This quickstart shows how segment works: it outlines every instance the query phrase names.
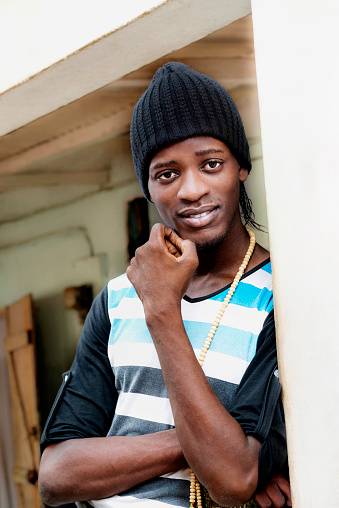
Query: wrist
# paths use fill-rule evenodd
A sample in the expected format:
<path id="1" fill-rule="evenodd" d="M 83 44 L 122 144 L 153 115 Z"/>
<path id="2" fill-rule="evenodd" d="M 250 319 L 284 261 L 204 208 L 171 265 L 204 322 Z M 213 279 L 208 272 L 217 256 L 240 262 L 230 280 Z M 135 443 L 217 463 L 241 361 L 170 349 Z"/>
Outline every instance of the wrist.
<path id="1" fill-rule="evenodd" d="M 157 329 L 163 327 L 173 326 L 177 323 L 178 324 L 182 324 L 181 306 L 181 301 L 168 300 L 166 301 L 158 302 L 154 301 L 147 304 L 144 303 L 144 310 L 146 323 L 149 330 L 153 329 Z"/>

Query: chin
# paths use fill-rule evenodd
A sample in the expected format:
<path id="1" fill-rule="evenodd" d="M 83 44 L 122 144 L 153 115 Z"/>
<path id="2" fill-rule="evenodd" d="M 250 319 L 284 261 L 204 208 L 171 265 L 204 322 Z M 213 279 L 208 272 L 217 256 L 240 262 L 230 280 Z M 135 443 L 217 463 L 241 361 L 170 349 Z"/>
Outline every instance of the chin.
<path id="1" fill-rule="evenodd" d="M 196 247 L 198 251 L 205 250 L 213 249 L 221 245 L 224 241 L 226 237 L 226 232 L 218 237 L 216 237 L 204 240 L 199 240 L 195 241 Z"/>

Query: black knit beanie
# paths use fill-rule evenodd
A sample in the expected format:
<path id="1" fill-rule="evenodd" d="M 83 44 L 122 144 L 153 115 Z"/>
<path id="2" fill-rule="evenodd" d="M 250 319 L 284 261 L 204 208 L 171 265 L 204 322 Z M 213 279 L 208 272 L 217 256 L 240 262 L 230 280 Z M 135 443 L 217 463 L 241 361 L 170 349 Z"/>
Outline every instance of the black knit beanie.
<path id="1" fill-rule="evenodd" d="M 146 198 L 150 199 L 148 188 L 149 166 L 151 159 L 159 150 L 176 142 L 195 136 L 210 136 L 221 140 L 230 149 L 242 168 L 251 171 L 251 163 L 248 143 L 241 118 L 234 102 L 226 90 L 215 80 L 194 70 L 186 65 L 178 62 L 171 62 L 158 69 L 149 86 L 135 106 L 131 122 L 130 134 L 133 159 L 136 173 Z"/>

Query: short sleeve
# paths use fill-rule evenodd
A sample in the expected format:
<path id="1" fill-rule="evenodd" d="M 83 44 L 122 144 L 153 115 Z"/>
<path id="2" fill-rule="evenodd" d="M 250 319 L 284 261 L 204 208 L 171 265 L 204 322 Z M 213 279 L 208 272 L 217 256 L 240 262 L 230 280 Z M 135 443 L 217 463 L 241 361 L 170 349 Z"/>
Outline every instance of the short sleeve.
<path id="1" fill-rule="evenodd" d="M 287 451 L 284 413 L 281 398 L 281 388 L 278 371 L 274 319 L 274 310 L 267 317 L 258 339 L 257 352 L 247 369 L 236 392 L 230 412 L 242 427 L 246 435 L 252 435 L 262 443 L 259 460 L 258 490 L 262 490 L 274 474 L 283 471 L 287 466 Z"/>
<path id="2" fill-rule="evenodd" d="M 110 330 L 110 324 L 107 307 L 107 285 L 96 298 L 86 319 L 71 369 L 63 375 L 63 381 L 48 418 L 41 439 L 41 453 L 50 444 L 73 438 L 103 437 L 107 434 L 113 417 L 117 399 L 117 394 L 114 384 L 114 377 L 107 354 L 107 347 Z"/>

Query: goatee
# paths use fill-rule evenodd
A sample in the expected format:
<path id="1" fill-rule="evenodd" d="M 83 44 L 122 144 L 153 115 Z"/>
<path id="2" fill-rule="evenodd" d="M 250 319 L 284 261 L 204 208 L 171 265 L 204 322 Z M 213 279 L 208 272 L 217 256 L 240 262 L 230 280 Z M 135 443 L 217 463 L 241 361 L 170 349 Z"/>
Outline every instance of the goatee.
<path id="1" fill-rule="evenodd" d="M 220 237 L 214 238 L 210 240 L 204 241 L 206 242 L 196 243 L 196 245 L 197 251 L 206 250 L 210 250 L 215 248 L 222 244 L 226 237 L 227 233 L 225 232 Z"/>

